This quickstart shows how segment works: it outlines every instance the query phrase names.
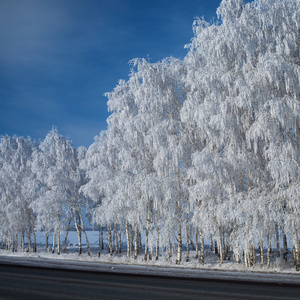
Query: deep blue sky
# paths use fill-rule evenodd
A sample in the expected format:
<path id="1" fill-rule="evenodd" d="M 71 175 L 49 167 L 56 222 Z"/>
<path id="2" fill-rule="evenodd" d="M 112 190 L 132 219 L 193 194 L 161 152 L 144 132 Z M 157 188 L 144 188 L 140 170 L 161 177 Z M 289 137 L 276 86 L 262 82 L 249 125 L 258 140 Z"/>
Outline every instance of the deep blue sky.
<path id="1" fill-rule="evenodd" d="M 94 136 L 106 127 L 107 110 L 105 92 L 111 91 L 117 84 L 119 79 L 127 79 L 130 71 L 129 60 L 136 57 L 149 57 L 152 63 L 169 56 L 173 56 L 182 59 L 186 54 L 184 47 L 193 36 L 192 27 L 194 16 L 204 16 L 207 21 L 216 18 L 216 10 L 222 0 L 16 0 L 0 0 L 0 134 L 29 136 L 34 139 L 43 139 L 54 124 L 60 133 L 72 140 L 75 146 L 89 146 L 93 141 Z"/>

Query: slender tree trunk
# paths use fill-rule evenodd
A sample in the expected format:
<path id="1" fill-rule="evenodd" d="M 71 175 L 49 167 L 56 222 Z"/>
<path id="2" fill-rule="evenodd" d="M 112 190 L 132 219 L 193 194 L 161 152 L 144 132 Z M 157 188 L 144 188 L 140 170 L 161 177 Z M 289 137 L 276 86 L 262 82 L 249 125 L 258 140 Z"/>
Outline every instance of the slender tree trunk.
<path id="1" fill-rule="evenodd" d="M 37 252 L 36 236 L 35 232 L 33 227 L 32 227 L 33 241 L 33 252 Z"/>
<path id="2" fill-rule="evenodd" d="M 77 232 L 78 238 L 78 254 L 81 255 L 82 253 L 82 237 L 81 230 L 79 227 Z"/>
<path id="3" fill-rule="evenodd" d="M 133 253 L 133 231 L 132 226 L 133 225 L 129 224 L 129 229 L 130 243 L 130 253 Z"/>
<path id="4" fill-rule="evenodd" d="M 121 228 L 120 228 L 118 236 L 119 236 L 119 253 L 123 252 L 122 251 L 121 249 L 122 245 L 121 234 Z"/>
<path id="5" fill-rule="evenodd" d="M 146 222 L 145 237 L 145 245 L 144 260 L 147 261 L 148 251 L 148 239 L 149 231 L 150 217 L 148 212 L 147 224 Z"/>
<path id="6" fill-rule="evenodd" d="M 223 263 L 223 256 L 222 241 L 222 234 L 220 226 L 219 227 L 219 250 L 220 259 L 219 261 L 221 266 Z"/>
<path id="7" fill-rule="evenodd" d="M 287 260 L 288 251 L 287 242 L 287 237 L 285 233 L 284 223 L 282 221 L 282 227 L 283 243 L 283 257 L 286 262 Z"/>
<path id="8" fill-rule="evenodd" d="M 186 258 L 186 262 L 189 262 L 190 249 L 189 244 L 189 238 L 188 225 L 186 221 L 186 243 L 187 251 Z"/>
<path id="9" fill-rule="evenodd" d="M 246 246 L 244 248 L 244 262 L 246 267 L 248 268 L 250 265 L 250 260 L 248 250 Z"/>
<path id="10" fill-rule="evenodd" d="M 200 253 L 199 264 L 200 262 L 203 266 L 204 265 L 205 253 L 204 237 L 203 234 L 202 229 L 199 228 L 199 232 L 200 244 Z"/>
<path id="11" fill-rule="evenodd" d="M 138 226 L 136 223 L 135 228 L 135 234 L 134 249 L 134 259 L 137 259 L 138 255 L 139 246 L 138 243 L 139 232 L 138 230 Z"/>
<path id="12" fill-rule="evenodd" d="M 178 227 L 177 240 L 177 255 L 176 264 L 179 264 L 181 262 L 182 258 L 182 243 L 181 226 L 181 222 L 179 219 L 178 223 Z"/>
<path id="13" fill-rule="evenodd" d="M 231 250 L 232 248 L 230 243 L 230 239 L 227 237 L 231 234 L 227 233 L 226 238 L 226 256 L 228 261 L 232 260 L 231 259 Z"/>
<path id="14" fill-rule="evenodd" d="M 276 239 L 277 256 L 277 258 L 280 258 L 280 248 L 279 237 L 279 233 L 278 224 L 276 221 L 275 225 Z"/>
<path id="15" fill-rule="evenodd" d="M 104 227 L 100 226 L 100 231 L 101 235 L 100 242 L 100 247 L 103 251 L 104 247 L 103 234 L 103 228 Z"/>
<path id="16" fill-rule="evenodd" d="M 215 254 L 218 254 L 218 245 L 216 240 L 214 241 L 215 247 Z"/>
<path id="17" fill-rule="evenodd" d="M 98 226 L 98 235 L 99 249 L 98 255 L 100 258 L 101 248 L 102 250 L 101 245 L 101 238 L 102 234 L 101 233 L 101 228 L 102 228 L 99 224 Z"/>
<path id="18" fill-rule="evenodd" d="M 87 244 L 88 255 L 90 256 L 91 254 L 90 245 L 88 237 L 86 232 L 84 228 L 82 226 L 82 230 L 85 236 Z"/>
<path id="19" fill-rule="evenodd" d="M 15 245 L 16 243 L 15 250 L 17 253 L 18 249 L 18 232 L 15 236 Z"/>
<path id="20" fill-rule="evenodd" d="M 255 247 L 254 242 L 252 242 L 250 248 L 250 266 L 254 266 L 256 264 L 256 260 Z"/>
<path id="21" fill-rule="evenodd" d="M 141 252 L 142 250 L 142 236 L 140 231 L 139 233 L 139 248 Z"/>
<path id="22" fill-rule="evenodd" d="M 264 264 L 264 260 L 263 245 L 263 240 L 261 239 L 259 244 L 260 250 L 260 256 L 261 262 L 261 266 L 262 268 Z"/>
<path id="23" fill-rule="evenodd" d="M 236 263 L 238 263 L 239 264 L 241 260 L 240 261 L 239 248 L 238 233 L 238 229 L 236 219 L 234 222 L 234 233 L 235 247 L 235 251 L 234 249 Z"/>
<path id="24" fill-rule="evenodd" d="M 11 236 L 11 240 L 12 248 L 11 246 L 12 252 L 15 252 L 15 240 L 14 235 Z"/>
<path id="25" fill-rule="evenodd" d="M 21 242 L 22 252 L 26 251 L 25 250 L 24 234 L 24 232 L 22 229 L 21 236 Z"/>
<path id="26" fill-rule="evenodd" d="M 110 255 L 113 255 L 113 250 L 112 237 L 111 230 L 111 226 L 109 223 L 108 228 L 108 237 L 109 247 L 109 251 Z"/>
<path id="27" fill-rule="evenodd" d="M 169 237 L 168 244 L 168 258 L 169 260 L 172 256 L 172 251 L 170 238 Z"/>
<path id="28" fill-rule="evenodd" d="M 283 253 L 283 257 L 286 262 L 287 260 L 288 251 L 287 244 L 287 238 L 286 234 L 283 234 L 283 248 L 284 246 Z"/>
<path id="29" fill-rule="evenodd" d="M 113 231 L 113 237 L 112 235 L 113 239 L 113 248 L 115 253 L 118 253 L 117 245 L 116 234 L 116 225 L 114 222 Z"/>
<path id="30" fill-rule="evenodd" d="M 30 219 L 31 221 L 31 229 L 33 236 L 33 252 L 37 252 L 36 236 L 34 229 L 34 226 L 33 217 L 32 215 Z"/>
<path id="31" fill-rule="evenodd" d="M 198 250 L 199 252 L 198 247 L 198 228 L 196 228 L 195 237 L 195 249 L 196 253 L 195 258 L 198 259 Z"/>
<path id="32" fill-rule="evenodd" d="M 270 261 L 271 245 L 271 240 L 270 233 L 268 233 L 267 238 L 268 242 L 267 257 L 267 266 L 269 269 L 270 265 Z"/>
<path id="33" fill-rule="evenodd" d="M 213 240 L 213 236 L 211 233 L 210 238 L 210 247 L 212 253 L 214 250 Z"/>
<path id="34" fill-rule="evenodd" d="M 74 222 L 77 233 L 78 239 L 78 254 L 81 255 L 82 253 L 82 242 L 81 229 L 78 222 L 78 217 L 76 212 L 74 209 Z"/>
<path id="35" fill-rule="evenodd" d="M 69 220 L 66 234 L 64 242 L 64 246 L 63 253 L 65 253 L 66 252 L 67 244 L 68 233 L 69 233 L 72 216 L 71 218 L 70 216 Z"/>
<path id="36" fill-rule="evenodd" d="M 182 198 L 178 197 L 177 204 L 178 215 L 177 226 L 178 233 L 177 234 L 177 255 L 176 264 L 177 264 L 181 263 L 182 259 L 182 232 L 181 215 L 181 199 Z"/>
<path id="37" fill-rule="evenodd" d="M 53 232 L 53 240 L 52 249 L 52 253 L 53 255 L 55 251 L 55 247 L 56 233 L 57 232 L 56 227 Z"/>
<path id="38" fill-rule="evenodd" d="M 48 251 L 49 240 L 49 236 L 48 232 L 46 232 L 45 237 L 45 249 L 47 253 Z"/>
<path id="39" fill-rule="evenodd" d="M 223 258 L 225 261 L 227 257 L 226 256 L 226 232 L 224 227 L 222 227 L 222 235 L 223 251 Z"/>
<path id="40" fill-rule="evenodd" d="M 27 252 L 31 252 L 31 237 L 30 224 L 30 220 L 28 219 L 27 233 L 28 239 L 28 246 L 27 250 L 28 248 Z M 29 216 L 28 217 L 29 219 Z"/>
<path id="41" fill-rule="evenodd" d="M 129 225 L 127 219 L 126 221 L 125 228 L 126 232 L 127 248 L 127 257 L 130 257 L 130 244 L 129 229 Z"/>
<path id="42" fill-rule="evenodd" d="M 159 229 L 157 226 L 157 237 L 156 244 L 156 248 L 155 255 L 157 261 L 159 257 Z"/>
<path id="43" fill-rule="evenodd" d="M 60 255 L 60 230 L 58 227 L 57 232 L 57 254 Z"/>
<path id="44" fill-rule="evenodd" d="M 83 231 L 84 234 L 86 239 L 88 253 L 89 257 L 91 254 L 90 245 L 88 237 L 86 232 L 84 228 L 84 225 L 83 220 L 81 214 L 81 212 L 79 211 L 77 211 L 77 214 L 79 218 L 80 224 L 80 230 Z"/>

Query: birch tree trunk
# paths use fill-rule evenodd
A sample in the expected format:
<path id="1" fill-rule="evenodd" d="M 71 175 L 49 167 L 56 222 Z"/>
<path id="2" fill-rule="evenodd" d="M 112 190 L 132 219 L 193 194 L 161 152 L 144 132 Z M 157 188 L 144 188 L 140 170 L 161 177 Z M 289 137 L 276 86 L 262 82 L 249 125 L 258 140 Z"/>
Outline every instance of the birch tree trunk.
<path id="1" fill-rule="evenodd" d="M 250 265 L 250 260 L 248 250 L 246 246 L 244 248 L 244 262 L 246 267 L 248 268 Z"/>
<path id="2" fill-rule="evenodd" d="M 21 236 L 21 242 L 22 252 L 26 251 L 25 250 L 25 245 L 24 236 L 24 232 L 22 229 Z"/>
<path id="3" fill-rule="evenodd" d="M 130 253 L 134 252 L 133 251 L 133 233 L 132 226 L 133 225 L 129 224 L 129 230 L 130 244 Z"/>
<path id="4" fill-rule="evenodd" d="M 119 231 L 119 253 L 123 252 L 122 251 L 121 248 L 122 244 L 121 235 L 121 228 Z"/>
<path id="5" fill-rule="evenodd" d="M 213 236 L 211 234 L 210 237 L 210 248 L 212 253 L 214 250 L 213 240 Z"/>
<path id="6" fill-rule="evenodd" d="M 58 227 L 57 232 L 57 254 L 60 255 L 60 230 Z"/>
<path id="7" fill-rule="evenodd" d="M 224 264 L 223 263 L 223 256 L 222 241 L 222 235 L 221 228 L 219 225 L 219 257 L 220 255 L 219 260 L 220 265 Z"/>
<path id="8" fill-rule="evenodd" d="M 46 252 L 49 252 L 49 248 L 48 250 L 49 244 L 49 235 L 47 231 L 46 236 L 46 245 L 45 249 L 46 247 Z"/>
<path id="9" fill-rule="evenodd" d="M 15 252 L 15 240 L 14 235 L 12 235 L 11 240 L 12 248 L 11 246 L 12 252 Z"/>
<path id="10" fill-rule="evenodd" d="M 288 251 L 287 244 L 287 237 L 285 233 L 283 231 L 283 257 L 286 262 L 287 260 Z"/>
<path id="11" fill-rule="evenodd" d="M 18 250 L 18 234 L 16 234 L 15 237 L 15 246 L 16 244 L 15 249 L 16 253 Z"/>
<path id="12" fill-rule="evenodd" d="M 113 248 L 115 249 L 115 253 L 118 253 L 118 246 L 117 231 L 117 227 L 115 223 L 114 222 L 113 237 Z"/>
<path id="13" fill-rule="evenodd" d="M 226 256 L 228 261 L 232 260 L 231 259 L 231 251 L 232 247 L 231 247 L 229 238 L 227 236 L 226 241 Z"/>
<path id="14" fill-rule="evenodd" d="M 103 237 L 102 238 L 103 231 L 101 234 L 102 226 L 98 225 L 98 236 L 99 250 L 98 256 L 100 256 L 100 253 L 102 248 L 101 244 L 101 240 Z"/>
<path id="15" fill-rule="evenodd" d="M 279 237 L 279 233 L 278 224 L 276 221 L 275 225 L 276 239 L 277 256 L 278 259 L 280 256 L 280 248 Z"/>
<path id="16" fill-rule="evenodd" d="M 72 219 L 72 217 L 70 217 L 69 219 L 66 235 L 64 240 L 64 244 L 63 253 L 64 253 L 66 252 L 67 244 L 68 233 L 69 233 L 71 221 Z"/>
<path id="17" fill-rule="evenodd" d="M 82 230 L 85 236 L 87 244 L 88 252 L 89 257 L 91 255 L 90 246 L 89 240 L 86 232 L 83 226 L 82 229 Z"/>
<path id="18" fill-rule="evenodd" d="M 269 269 L 270 265 L 270 261 L 271 245 L 271 240 L 270 233 L 268 233 L 267 238 L 268 242 L 267 257 L 267 266 Z"/>
<path id="19" fill-rule="evenodd" d="M 179 264 L 181 262 L 182 258 L 182 243 L 181 226 L 181 222 L 179 219 L 178 223 L 178 227 L 177 240 L 177 253 L 176 264 Z"/>
<path id="20" fill-rule="evenodd" d="M 100 226 L 100 235 L 101 233 L 100 242 L 100 249 L 104 250 L 102 249 L 104 249 L 103 234 L 103 228 L 104 227 Z"/>
<path id="21" fill-rule="evenodd" d="M 172 251 L 170 237 L 168 240 L 168 258 L 169 260 L 172 256 Z"/>
<path id="22" fill-rule="evenodd" d="M 189 256 L 190 252 L 189 243 L 189 238 L 188 225 L 186 221 L 186 243 L 187 251 L 186 258 L 186 262 L 189 262 Z"/>
<path id="23" fill-rule="evenodd" d="M 177 204 L 177 214 L 178 212 L 177 221 L 177 255 L 176 264 L 179 264 L 182 260 L 182 237 L 181 212 L 181 201 L 180 197 L 178 197 Z"/>
<path id="24" fill-rule="evenodd" d="M 239 264 L 241 260 L 240 261 L 239 249 L 238 232 L 237 223 L 235 219 L 234 224 L 234 233 L 235 247 L 235 251 L 234 249 L 236 263 Z"/>
<path id="25" fill-rule="evenodd" d="M 139 233 L 139 248 L 141 252 L 142 250 L 142 236 L 140 231 Z"/>
<path id="26" fill-rule="evenodd" d="M 148 215 L 145 231 L 145 245 L 144 260 L 147 261 L 148 251 L 148 242 L 149 228 L 150 218 L 149 213 L 148 211 Z"/>
<path id="27" fill-rule="evenodd" d="M 30 220 L 28 220 L 27 233 L 28 241 L 28 245 L 27 252 L 31 252 L 31 237 L 30 224 Z"/>
<path id="28" fill-rule="evenodd" d="M 112 238 L 112 246 L 114 250 L 115 253 L 116 251 L 115 250 L 116 248 L 115 243 L 116 231 L 116 227 L 114 223 L 113 227 Z"/>
<path id="29" fill-rule="evenodd" d="M 157 261 L 159 257 L 159 229 L 157 226 L 157 235 L 156 246 L 155 255 Z"/>
<path id="30" fill-rule="evenodd" d="M 52 254 L 54 254 L 55 250 L 55 245 L 56 237 L 56 233 L 57 231 L 55 227 L 53 234 L 53 239 L 52 250 Z"/>
<path id="31" fill-rule="evenodd" d="M 137 259 L 138 255 L 139 246 L 138 243 L 139 233 L 138 229 L 138 225 L 136 223 L 135 228 L 135 234 L 134 249 L 134 259 Z"/>
<path id="32" fill-rule="evenodd" d="M 263 240 L 261 239 L 259 244 L 260 250 L 260 256 L 261 262 L 261 266 L 262 268 L 264 264 L 264 260 L 263 245 Z"/>
<path id="33" fill-rule="evenodd" d="M 256 264 L 256 260 L 255 247 L 254 242 L 252 242 L 250 248 L 250 266 L 254 266 Z"/>
<path id="34" fill-rule="evenodd" d="M 196 228 L 195 237 L 195 249 L 196 253 L 195 258 L 198 259 L 198 228 Z"/>
<path id="35" fill-rule="evenodd" d="M 127 257 L 130 257 L 130 242 L 129 229 L 129 225 L 127 219 L 126 221 L 125 228 L 126 232 L 127 248 Z"/>
<path id="36" fill-rule="evenodd" d="M 199 264 L 200 262 L 203 266 L 204 264 L 205 254 L 204 250 L 205 252 L 204 238 L 203 236 L 202 229 L 199 228 L 199 232 L 200 244 L 200 253 Z"/>
<path id="37" fill-rule="evenodd" d="M 30 221 L 31 219 L 31 228 L 33 236 L 33 252 L 37 252 L 36 236 L 34 229 L 33 217 L 31 215 Z"/>
<path id="38" fill-rule="evenodd" d="M 218 247 L 217 240 L 214 241 L 215 247 L 215 254 L 218 254 Z"/>
<path id="39" fill-rule="evenodd" d="M 108 228 L 108 234 L 109 250 L 109 254 L 112 255 L 113 255 L 113 250 L 112 237 L 111 230 L 111 226 L 109 223 Z"/>
<path id="40" fill-rule="evenodd" d="M 37 252 L 36 236 L 35 232 L 33 227 L 32 227 L 33 241 L 33 252 Z"/>
<path id="41" fill-rule="evenodd" d="M 79 226 L 77 217 L 78 217 L 75 210 L 74 211 L 74 222 L 77 233 L 78 239 L 78 254 L 81 255 L 82 253 L 82 244 L 81 231 L 80 226 Z"/>
<path id="42" fill-rule="evenodd" d="M 226 234 L 225 229 L 226 228 L 222 227 L 222 242 L 223 246 L 222 244 L 223 252 L 223 259 L 226 260 Z"/>

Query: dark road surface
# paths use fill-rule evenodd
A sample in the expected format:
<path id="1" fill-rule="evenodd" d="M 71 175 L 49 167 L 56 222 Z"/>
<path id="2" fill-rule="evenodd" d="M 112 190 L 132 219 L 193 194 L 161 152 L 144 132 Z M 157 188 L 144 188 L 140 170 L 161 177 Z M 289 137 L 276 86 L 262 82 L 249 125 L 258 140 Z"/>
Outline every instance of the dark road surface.
<path id="1" fill-rule="evenodd" d="M 300 299 L 300 286 L 282 286 L 278 284 L 271 284 L 265 285 L 252 283 L 248 284 L 239 282 L 235 283 L 231 282 L 193 279 L 176 279 L 150 276 L 152 277 L 147 277 L 139 275 L 126 275 L 107 273 L 101 273 L 81 271 L 70 271 L 14 266 L 0 265 L 0 299 L 84 299 L 165 299 L 238 299 Z"/>

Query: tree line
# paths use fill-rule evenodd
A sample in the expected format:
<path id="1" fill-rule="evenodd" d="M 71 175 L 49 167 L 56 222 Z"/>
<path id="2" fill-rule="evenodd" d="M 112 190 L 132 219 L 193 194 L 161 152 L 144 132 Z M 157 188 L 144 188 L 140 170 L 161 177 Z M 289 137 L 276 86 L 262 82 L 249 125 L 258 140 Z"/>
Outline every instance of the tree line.
<path id="1" fill-rule="evenodd" d="M 219 21 L 210 23 L 201 18 L 196 18 L 193 24 L 194 36 L 187 47 L 187 54 L 183 60 L 167 58 L 155 63 L 142 59 L 132 59 L 129 80 L 121 80 L 111 93 L 107 93 L 109 116 L 107 129 L 99 134 L 89 148 L 73 148 L 71 141 L 59 135 L 56 129 L 52 129 L 43 141 L 35 142 L 28 138 L 3 136 L 0 145 L 0 201 L 1 237 L 13 250 L 18 240 L 24 250 L 24 235 L 34 238 L 34 230 L 45 230 L 46 236 L 53 231 L 53 246 L 57 238 L 58 254 L 66 241 L 60 241 L 60 231 L 75 226 L 78 233 L 79 246 L 82 232 L 88 241 L 83 222 L 82 209 L 86 209 L 92 223 L 99 226 L 100 237 L 104 227 L 108 230 L 109 253 L 121 250 L 121 236 L 126 235 L 127 256 L 136 257 L 143 248 L 144 259 L 158 259 L 163 252 L 169 257 L 176 255 L 176 263 L 183 262 L 183 245 L 186 245 L 185 260 L 189 260 L 191 246 L 195 251 L 200 263 L 205 264 L 205 246 L 218 253 L 220 264 L 227 258 L 251 267 L 256 264 L 257 250 L 260 254 L 260 264 L 270 266 L 270 254 L 274 248 L 278 257 L 294 259 L 296 269 L 300 270 L 300 220 L 299 175 L 300 121 L 299 90 L 300 66 L 299 55 L 300 3 L 296 0 L 257 0 L 246 4 L 241 0 L 223 0 L 217 11 Z"/>

